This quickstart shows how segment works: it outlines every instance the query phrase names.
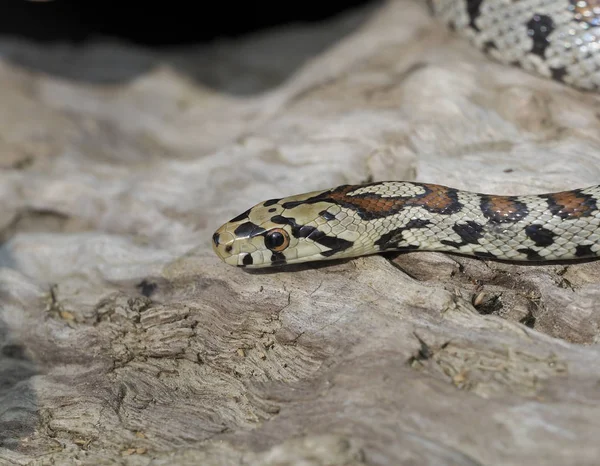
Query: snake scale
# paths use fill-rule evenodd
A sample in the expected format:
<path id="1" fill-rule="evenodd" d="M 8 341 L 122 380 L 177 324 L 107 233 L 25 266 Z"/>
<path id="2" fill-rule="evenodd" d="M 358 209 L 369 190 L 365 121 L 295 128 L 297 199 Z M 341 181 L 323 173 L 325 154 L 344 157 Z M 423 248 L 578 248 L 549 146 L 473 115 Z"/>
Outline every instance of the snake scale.
<path id="1" fill-rule="evenodd" d="M 600 258 L 600 186 L 537 195 L 505 196 L 475 193 L 435 184 L 400 181 L 381 181 L 359 185 L 348 185 L 261 202 L 221 226 L 213 235 L 212 242 L 215 253 L 227 264 L 243 267 L 265 267 L 354 257 L 388 251 L 428 250 L 449 252 L 491 259 L 518 261 L 540 261 Z M 461 33 L 494 59 L 583 90 L 596 91 L 600 88 L 600 0 L 429 0 L 431 11 L 449 27 Z"/>
<path id="2" fill-rule="evenodd" d="M 499 62 L 509 65 L 516 65 L 530 72 L 585 90 L 598 90 L 600 86 L 600 0 L 428 0 L 432 11 L 445 24 L 469 39 L 471 43 Z"/>

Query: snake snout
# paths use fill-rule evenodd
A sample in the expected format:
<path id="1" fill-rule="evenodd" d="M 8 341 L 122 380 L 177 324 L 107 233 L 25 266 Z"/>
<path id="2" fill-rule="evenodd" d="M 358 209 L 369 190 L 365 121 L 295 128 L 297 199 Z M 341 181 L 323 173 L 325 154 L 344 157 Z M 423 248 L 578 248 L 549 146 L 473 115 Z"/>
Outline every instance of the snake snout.
<path id="1" fill-rule="evenodd" d="M 212 246 L 214 251 L 222 260 L 227 261 L 228 258 L 230 258 L 237 253 L 235 246 L 235 237 L 231 232 L 226 231 L 225 224 L 215 232 L 212 237 Z"/>

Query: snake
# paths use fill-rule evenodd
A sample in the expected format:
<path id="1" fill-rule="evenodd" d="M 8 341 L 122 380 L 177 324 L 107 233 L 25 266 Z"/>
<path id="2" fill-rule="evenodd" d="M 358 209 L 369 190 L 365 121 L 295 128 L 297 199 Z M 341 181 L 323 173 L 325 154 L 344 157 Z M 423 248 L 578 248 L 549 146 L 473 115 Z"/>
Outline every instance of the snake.
<path id="1" fill-rule="evenodd" d="M 600 185 L 552 193 L 507 196 L 472 192 L 437 184 L 408 181 L 377 181 L 353 185 L 349 184 L 260 202 L 219 227 L 212 236 L 212 247 L 217 256 L 227 264 L 240 267 L 275 267 L 300 263 L 352 258 L 390 251 L 438 251 L 494 260 L 534 262 L 600 258 Z M 464 37 L 495 60 L 584 91 L 597 91 L 600 87 L 600 0 L 428 0 L 429 9 L 446 26 Z"/>
<path id="2" fill-rule="evenodd" d="M 581 90 L 597 91 L 600 87 L 600 0 L 428 0 L 431 13 L 445 26 L 455 31 L 493 59 L 503 64 L 517 66 L 533 74 L 558 81 Z"/>
<path id="3" fill-rule="evenodd" d="M 595 258 L 600 256 L 600 186 L 537 195 L 507 196 L 482 194 L 435 184 L 404 181 L 382 181 L 355 185 L 343 185 L 330 189 L 264 201 L 252 207 L 223 225 L 213 234 L 212 243 L 215 253 L 227 264 L 243 267 L 268 267 L 324 260 L 349 258 L 389 251 L 408 251 L 421 250 L 451 252 L 483 258 L 516 261 L 545 261 Z"/>

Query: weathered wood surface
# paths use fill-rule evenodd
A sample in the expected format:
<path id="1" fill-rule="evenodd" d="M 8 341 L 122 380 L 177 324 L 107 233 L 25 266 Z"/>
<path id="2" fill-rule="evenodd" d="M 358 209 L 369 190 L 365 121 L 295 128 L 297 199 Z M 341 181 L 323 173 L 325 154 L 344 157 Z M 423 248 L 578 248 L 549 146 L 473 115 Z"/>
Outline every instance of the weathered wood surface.
<path id="1" fill-rule="evenodd" d="M 0 42 L 0 306 L 0 464 L 67 464 L 186 465 L 285 464 L 336 465 L 589 465 L 598 464 L 600 425 L 600 263 L 519 266 L 431 253 L 371 257 L 284 272 L 246 272 L 221 264 L 210 249 L 210 234 L 222 223 L 259 200 L 369 179 L 414 179 L 491 193 L 538 193 L 600 183 L 598 98 L 494 63 L 434 22 L 421 4 L 407 0 L 392 2 L 317 26 L 294 28 L 196 50 L 154 53 L 109 43 L 87 48 L 41 47 L 15 42 Z M 310 48 L 330 44 L 318 54 Z"/>

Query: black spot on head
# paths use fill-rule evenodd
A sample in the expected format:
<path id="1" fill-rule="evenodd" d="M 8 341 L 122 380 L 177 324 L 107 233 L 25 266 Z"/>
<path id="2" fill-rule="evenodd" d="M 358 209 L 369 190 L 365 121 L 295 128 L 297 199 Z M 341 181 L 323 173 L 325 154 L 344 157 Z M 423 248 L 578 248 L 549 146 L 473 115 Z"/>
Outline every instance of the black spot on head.
<path id="1" fill-rule="evenodd" d="M 287 225 L 291 226 L 292 230 L 292 235 L 296 237 L 300 237 L 300 229 L 303 227 L 297 223 L 294 218 L 290 218 L 280 215 L 276 215 L 271 217 L 271 222 L 278 224 Z"/>
<path id="2" fill-rule="evenodd" d="M 374 244 L 379 246 L 379 250 L 400 249 L 406 250 L 407 249 L 415 249 L 416 247 L 408 244 L 400 245 L 400 243 L 404 241 L 403 232 L 411 229 L 426 228 L 432 222 L 425 219 L 412 219 L 404 226 L 393 230 L 381 236 Z"/>
<path id="3" fill-rule="evenodd" d="M 276 211 L 278 209 L 274 208 L 271 208 L 267 211 L 270 213 L 272 213 Z"/>
<path id="4" fill-rule="evenodd" d="M 535 14 L 533 16 L 526 24 L 528 30 L 527 33 L 533 40 L 533 45 L 530 52 L 543 58 L 544 58 L 546 48 L 549 46 L 549 42 L 547 38 L 554 29 L 554 23 L 551 16 Z"/>
<path id="5" fill-rule="evenodd" d="M 251 255 L 252 254 L 247 254 L 243 257 L 242 261 L 243 265 L 252 265 L 253 263 L 253 259 Z"/>
<path id="6" fill-rule="evenodd" d="M 246 218 L 248 218 L 250 211 L 250 209 L 248 209 L 248 210 L 244 212 L 230 220 L 230 222 L 237 222 L 241 221 Z"/>
<path id="7" fill-rule="evenodd" d="M 546 247 L 551 245 L 554 241 L 555 233 L 547 229 L 540 225 L 535 224 L 533 225 L 529 225 L 525 228 L 525 232 L 528 238 L 534 241 L 535 245 L 539 247 Z"/>
<path id="8" fill-rule="evenodd" d="M 295 219 L 291 218 L 288 218 L 281 215 L 274 215 L 276 216 L 272 216 L 270 220 L 274 223 L 278 224 L 289 225 L 293 226 L 296 225 Z"/>
<path id="9" fill-rule="evenodd" d="M 272 265 L 276 266 L 279 265 L 283 265 L 287 262 L 286 261 L 285 255 L 279 252 L 273 252 L 272 256 L 271 257 L 271 261 Z"/>
<path id="10" fill-rule="evenodd" d="M 260 227 L 252 222 L 245 222 L 237 227 L 234 231 L 234 234 L 238 237 L 251 237 L 259 235 L 265 232 L 265 229 Z"/>
<path id="11" fill-rule="evenodd" d="M 143 281 L 136 285 L 136 286 L 140 291 L 142 295 L 146 297 L 150 297 L 153 294 L 157 287 L 157 285 L 144 279 Z"/>
<path id="12" fill-rule="evenodd" d="M 575 250 L 575 256 L 579 258 L 595 257 L 596 255 L 591 249 L 592 245 L 590 244 L 588 245 L 578 245 Z"/>
<path id="13" fill-rule="evenodd" d="M 478 241 L 481 238 L 483 230 L 483 225 L 477 223 L 473 221 L 468 221 L 461 224 L 455 224 L 452 228 L 456 234 L 460 237 L 461 241 L 457 242 L 448 240 L 444 240 L 440 241 L 441 243 L 449 246 L 458 248 L 467 244 L 479 244 Z"/>
<path id="14" fill-rule="evenodd" d="M 336 218 L 334 214 L 331 213 L 326 210 L 320 211 L 318 215 L 324 218 L 325 220 L 330 221 L 335 219 Z"/>
<path id="15" fill-rule="evenodd" d="M 219 245 L 219 241 L 220 237 L 219 233 L 214 233 L 212 239 L 214 244 L 217 246 Z"/>
<path id="16" fill-rule="evenodd" d="M 543 257 L 539 255 L 540 254 L 536 251 L 532 249 L 528 248 L 521 248 L 517 250 L 517 251 L 527 256 L 527 260 L 534 261 L 542 261 Z"/>
<path id="17" fill-rule="evenodd" d="M 233 248 L 232 249 L 232 245 L 228 245 L 225 247 L 225 251 L 227 252 L 231 252 Z"/>
<path id="18" fill-rule="evenodd" d="M 272 199 L 265 201 L 263 204 L 264 207 L 268 207 L 277 203 L 281 200 L 279 199 Z"/>

